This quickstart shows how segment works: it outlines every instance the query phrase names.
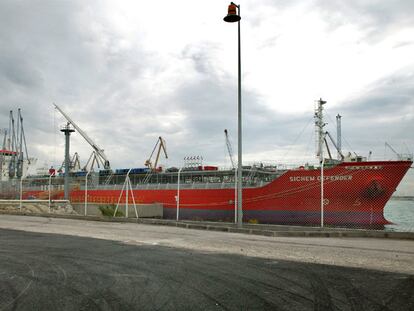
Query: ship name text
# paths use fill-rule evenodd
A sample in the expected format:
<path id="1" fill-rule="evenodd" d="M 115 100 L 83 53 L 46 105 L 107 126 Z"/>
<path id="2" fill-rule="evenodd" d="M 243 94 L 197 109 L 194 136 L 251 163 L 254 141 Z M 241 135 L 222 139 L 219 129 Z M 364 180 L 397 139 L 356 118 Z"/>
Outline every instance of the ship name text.
<path id="1" fill-rule="evenodd" d="M 321 180 L 321 176 L 292 176 L 290 177 L 289 178 L 290 182 L 304 182 L 319 181 Z M 348 181 L 352 180 L 353 175 L 334 175 L 330 176 L 324 176 L 324 181 Z"/>
<path id="2" fill-rule="evenodd" d="M 365 165 L 361 166 L 350 166 L 344 167 L 348 170 L 382 170 L 383 168 L 383 166 L 377 165 L 372 165 L 370 166 Z"/>

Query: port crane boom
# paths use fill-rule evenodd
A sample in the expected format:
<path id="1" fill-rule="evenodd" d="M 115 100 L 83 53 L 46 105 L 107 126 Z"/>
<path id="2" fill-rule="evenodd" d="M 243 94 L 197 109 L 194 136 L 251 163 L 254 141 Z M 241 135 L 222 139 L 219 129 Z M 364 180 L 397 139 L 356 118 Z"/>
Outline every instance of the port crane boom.
<path id="1" fill-rule="evenodd" d="M 146 160 L 145 165 L 146 166 L 152 171 L 156 170 L 157 168 L 158 163 L 161 151 L 161 148 L 163 151 L 166 159 L 168 159 L 168 155 L 167 154 L 165 140 L 160 136 L 157 141 L 150 156 L 148 160 Z M 158 145 L 158 149 L 154 164 L 153 166 L 152 164 L 152 160 L 151 160 L 154 153 L 157 148 Z"/>
<path id="2" fill-rule="evenodd" d="M 233 153 L 232 146 L 229 139 L 228 134 L 228 132 L 226 128 L 224 131 L 225 136 L 226 144 L 230 159 L 233 170 L 235 167 L 235 163 L 233 157 Z"/>
<path id="3" fill-rule="evenodd" d="M 104 150 L 99 147 L 79 126 L 66 114 L 62 111 L 62 110 L 58 105 L 54 104 L 55 108 L 66 118 L 68 122 L 72 124 L 73 126 L 82 137 L 90 144 L 98 158 L 102 164 L 104 168 L 108 170 L 112 168 L 110 168 L 110 163 L 104 152 Z"/>
<path id="4" fill-rule="evenodd" d="M 388 142 L 385 142 L 385 148 L 387 147 L 396 155 L 398 160 L 402 160 L 403 159 L 402 155 L 397 152 Z"/>
<path id="5" fill-rule="evenodd" d="M 344 155 L 342 154 L 341 150 L 337 144 L 334 140 L 331 135 L 327 130 L 325 133 L 329 138 L 336 149 L 340 158 L 340 160 L 343 160 L 344 159 Z M 329 147 L 328 149 L 328 153 L 330 154 Z M 325 137 L 325 141 L 327 145 L 326 139 Z"/>

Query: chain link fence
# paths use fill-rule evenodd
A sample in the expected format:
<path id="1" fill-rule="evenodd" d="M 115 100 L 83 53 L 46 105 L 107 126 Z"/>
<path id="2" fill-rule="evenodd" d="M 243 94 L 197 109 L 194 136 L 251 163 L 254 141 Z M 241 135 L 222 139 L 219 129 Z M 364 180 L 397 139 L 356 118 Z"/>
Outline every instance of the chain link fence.
<path id="1" fill-rule="evenodd" d="M 0 211 L 30 213 L 36 213 L 41 214 L 45 213 L 62 214 L 74 214 L 75 212 L 72 208 L 68 200 L 64 200 L 62 195 L 59 194 L 63 191 L 63 186 L 59 184 L 59 181 L 54 182 L 48 178 L 41 177 L 43 178 L 23 179 L 15 179 L 8 181 L 4 181 L 0 182 Z"/>
<path id="2" fill-rule="evenodd" d="M 402 161 L 396 162 L 365 162 L 343 165 L 324 165 L 323 168 L 310 166 L 289 168 L 252 166 L 243 168 L 242 182 L 243 188 L 242 204 L 243 208 L 243 222 L 253 224 L 268 224 L 346 228 L 374 229 L 400 231 L 414 231 L 414 200 L 391 197 L 411 163 Z M 236 177 L 235 170 L 219 170 L 215 167 L 171 169 L 164 172 L 153 172 L 132 170 L 126 171 L 92 173 L 88 174 L 81 172 L 70 177 L 70 200 L 74 212 L 83 215 L 102 215 L 105 209 L 108 214 L 119 212 L 118 216 L 135 217 L 161 217 L 166 219 L 235 222 L 237 218 Z M 56 210 L 65 208 L 59 204 L 64 198 L 64 180 L 62 176 L 44 177 L 33 177 L 1 183 L 1 200 L 22 200 L 26 202 L 42 200 L 48 206 L 57 205 Z"/>

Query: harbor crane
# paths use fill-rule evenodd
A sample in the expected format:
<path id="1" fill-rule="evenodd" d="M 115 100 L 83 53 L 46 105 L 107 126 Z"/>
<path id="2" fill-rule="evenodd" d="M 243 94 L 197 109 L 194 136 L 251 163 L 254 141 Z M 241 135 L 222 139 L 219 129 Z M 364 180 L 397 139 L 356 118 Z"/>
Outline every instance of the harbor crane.
<path id="1" fill-rule="evenodd" d="M 69 161 L 69 172 L 75 172 L 80 171 L 81 167 L 80 164 L 80 160 L 79 156 L 77 152 L 75 152 L 71 159 Z M 65 167 L 65 161 L 63 161 L 61 165 L 58 169 L 58 172 L 62 172 Z"/>
<path id="2" fill-rule="evenodd" d="M 8 169 L 10 178 L 18 177 L 22 177 L 24 174 L 24 169 L 25 155 L 26 157 L 27 164 L 31 163 L 32 158 L 29 158 L 28 154 L 26 141 L 23 124 L 23 118 L 21 112 L 21 108 L 18 109 L 16 127 L 13 112 L 14 111 L 10 111 L 9 124 L 9 129 L 4 130 L 5 134 L 3 142 L 3 150 L 8 150 L 12 152 L 12 157 Z M 0 165 L 3 165 L 3 161 L 4 160 L 0 159 Z"/>
<path id="3" fill-rule="evenodd" d="M 161 151 L 161 148 L 163 151 L 166 159 L 168 159 L 168 155 L 166 149 L 166 144 L 164 139 L 160 136 L 157 141 L 148 160 L 145 161 L 145 166 L 147 166 L 148 167 L 150 171 L 155 171 L 157 168 L 158 163 Z M 153 166 L 152 162 L 152 158 L 157 147 L 158 147 L 157 153 L 154 164 Z"/>
<path id="4" fill-rule="evenodd" d="M 93 149 L 92 155 L 91 155 L 90 159 L 93 158 L 93 162 L 97 161 L 96 162 L 98 165 L 101 164 L 105 170 L 111 170 L 110 163 L 104 152 L 104 150 L 99 147 L 81 128 L 65 113 L 62 110 L 58 105 L 54 104 L 55 107 L 77 131 L 90 145 Z M 89 160 L 87 164 L 84 168 L 86 170 L 89 162 Z"/>
<path id="5" fill-rule="evenodd" d="M 232 146 L 229 139 L 228 134 L 228 132 L 226 128 L 224 131 L 226 144 L 230 159 L 233 170 L 235 167 L 235 162 L 233 158 L 233 153 Z"/>

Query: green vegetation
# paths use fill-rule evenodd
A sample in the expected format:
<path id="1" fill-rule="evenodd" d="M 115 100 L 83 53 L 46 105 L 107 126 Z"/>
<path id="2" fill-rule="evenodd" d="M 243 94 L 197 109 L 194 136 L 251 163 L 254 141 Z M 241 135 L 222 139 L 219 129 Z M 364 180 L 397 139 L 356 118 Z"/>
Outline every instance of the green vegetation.
<path id="1" fill-rule="evenodd" d="M 116 206 L 114 205 L 110 205 L 106 206 L 99 206 L 99 209 L 104 217 L 105 216 L 113 217 L 115 210 Z M 115 217 L 121 217 L 125 215 L 118 209 L 116 213 Z"/>

